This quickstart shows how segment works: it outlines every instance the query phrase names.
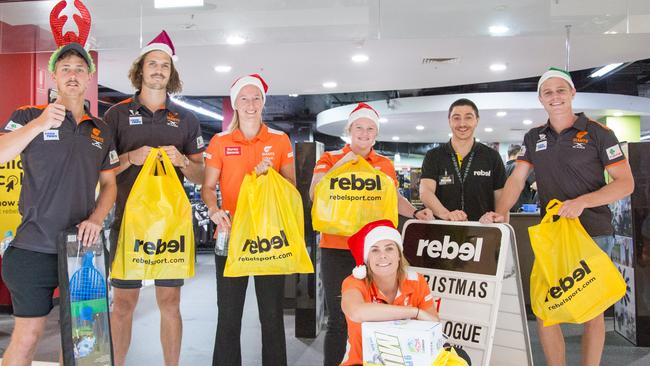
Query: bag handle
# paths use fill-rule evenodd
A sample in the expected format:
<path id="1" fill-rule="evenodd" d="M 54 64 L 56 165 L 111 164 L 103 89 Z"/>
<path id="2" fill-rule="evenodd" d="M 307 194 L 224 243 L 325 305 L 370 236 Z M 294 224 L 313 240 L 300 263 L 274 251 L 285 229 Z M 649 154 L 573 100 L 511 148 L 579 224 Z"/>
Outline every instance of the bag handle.
<path id="1" fill-rule="evenodd" d="M 160 151 L 160 149 L 156 148 L 151 148 L 150 152 L 149 153 L 146 158 L 142 168 L 142 171 L 146 172 L 146 174 L 153 175 L 155 174 L 156 162 L 158 161 L 157 157 Z"/>
<path id="2" fill-rule="evenodd" d="M 562 202 L 557 199 L 551 199 L 553 200 L 549 201 L 546 207 L 546 213 L 544 217 L 541 222 L 542 223 L 546 223 L 553 222 L 553 217 L 558 215 L 558 211 L 562 206 Z"/>

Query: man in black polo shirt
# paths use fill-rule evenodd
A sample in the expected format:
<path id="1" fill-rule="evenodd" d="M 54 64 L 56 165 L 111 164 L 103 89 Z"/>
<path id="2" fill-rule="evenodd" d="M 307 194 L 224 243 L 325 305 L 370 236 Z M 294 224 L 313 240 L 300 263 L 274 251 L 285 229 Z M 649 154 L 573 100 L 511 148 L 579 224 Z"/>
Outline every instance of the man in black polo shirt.
<path id="1" fill-rule="evenodd" d="M 499 195 L 506 179 L 503 161 L 497 151 L 475 141 L 474 132 L 479 120 L 479 114 L 478 109 L 472 101 L 464 98 L 458 100 L 451 104 L 448 115 L 452 136 L 449 142 L 427 152 L 422 167 L 422 174 L 420 184 L 420 197 L 425 206 L 431 209 L 436 217 L 451 221 L 478 221 L 484 213 L 494 210 L 495 197 Z"/>
<path id="2" fill-rule="evenodd" d="M 57 85 L 58 96 L 55 102 L 46 106 L 25 106 L 16 110 L 0 132 L 0 163 L 5 163 L 20 154 L 25 169 L 19 207 L 22 218 L 15 237 L 3 257 L 2 276 L 11 293 L 15 322 L 11 341 L 3 356 L 3 365 L 30 365 L 37 343 L 43 332 L 47 316 L 53 307 L 52 296 L 58 282 L 57 241 L 60 233 L 74 225 L 78 225 L 78 236 L 84 245 L 91 245 L 100 236 L 104 219 L 112 207 L 116 196 L 115 169 L 119 163 L 110 130 L 104 122 L 92 116 L 84 107 L 84 95 L 95 68 L 90 56 L 80 44 L 70 43 L 56 50 L 50 61 L 49 69 Z M 94 199 L 98 181 L 100 185 L 99 197 Z"/>
<path id="3" fill-rule="evenodd" d="M 160 147 L 165 151 L 176 168 L 177 174 L 181 181 L 186 177 L 194 183 L 201 183 L 203 179 L 203 155 L 204 145 L 199 122 L 192 112 L 171 102 L 168 94 L 181 92 L 181 82 L 174 64 L 176 58 L 173 45 L 166 32 L 163 31 L 142 50 L 141 54 L 134 62 L 129 73 L 131 82 L 138 92 L 131 98 L 117 104 L 106 112 L 105 119 L 114 132 L 120 164 L 117 174 L 118 194 L 116 204 L 115 220 L 111 229 L 111 253 L 115 253 L 122 218 L 129 193 L 152 147 Z M 182 338 L 182 320 L 180 312 L 180 289 L 184 282 L 182 279 L 155 280 L 157 301 L 161 314 L 161 340 L 165 365 L 178 365 Z M 111 323 L 116 366 L 124 365 L 130 341 L 133 315 L 143 281 L 111 279 L 114 292 Z"/>
<path id="4" fill-rule="evenodd" d="M 497 203 L 497 212 L 486 215 L 484 222 L 498 222 L 504 220 L 510 207 L 514 204 L 522 189 L 529 172 L 534 166 L 543 216 L 547 203 L 554 198 L 561 200 L 563 204 L 559 211 L 560 216 L 579 219 L 587 232 L 603 250 L 608 251 L 613 244 L 612 215 L 607 205 L 632 193 L 634 186 L 631 170 L 614 133 L 602 124 L 589 119 L 582 113 L 573 114 L 572 103 L 576 91 L 570 75 L 564 70 L 552 68 L 543 74 L 538 83 L 538 97 L 549 117 L 547 124 L 532 129 L 524 136 L 523 150 L 518 157 L 515 169 L 507 181 L 502 196 Z M 599 365 L 605 338 L 604 318 L 601 314 L 584 324 L 584 333 L 582 341 L 582 365 Z M 548 365 L 565 365 L 564 339 L 559 325 L 545 327 L 538 318 L 538 331 Z M 612 179 L 607 185 L 604 176 L 605 169 Z"/>

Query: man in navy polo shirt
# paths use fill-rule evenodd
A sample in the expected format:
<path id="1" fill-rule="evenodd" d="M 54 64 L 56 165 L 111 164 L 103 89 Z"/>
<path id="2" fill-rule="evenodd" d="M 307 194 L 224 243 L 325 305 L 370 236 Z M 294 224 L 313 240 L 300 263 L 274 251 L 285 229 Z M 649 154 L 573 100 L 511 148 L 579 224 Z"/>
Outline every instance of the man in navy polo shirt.
<path id="1" fill-rule="evenodd" d="M 538 83 L 538 97 L 549 117 L 547 124 L 531 129 L 524 137 L 524 148 L 518 157 L 514 171 L 507 181 L 502 195 L 497 203 L 496 212 L 485 216 L 483 222 L 499 222 L 505 220 L 508 211 L 516 201 L 525 184 L 529 172 L 534 166 L 543 216 L 547 203 L 554 198 L 564 201 L 558 215 L 569 218 L 578 218 L 587 232 L 603 250 L 608 251 L 613 245 L 612 215 L 607 205 L 632 193 L 634 185 L 631 169 L 612 130 L 580 113 L 573 113 L 572 104 L 576 91 L 570 75 L 564 70 L 552 68 L 543 74 Z M 584 332 L 582 342 L 582 365 L 599 365 L 604 345 L 605 335 L 604 315 L 601 314 L 584 324 Z M 548 365 L 565 365 L 565 345 L 560 325 L 544 327 L 542 321 L 538 319 L 538 331 Z M 612 179 L 610 183 L 605 182 L 604 173 L 605 169 Z"/>
<path id="2" fill-rule="evenodd" d="M 116 202 L 115 220 L 111 228 L 111 247 L 112 259 L 117 248 L 117 241 L 127 198 L 152 147 L 160 147 L 166 152 L 174 166 L 181 183 L 185 176 L 194 183 L 203 183 L 203 155 L 204 145 L 199 122 L 192 112 L 172 102 L 168 94 L 181 92 L 181 80 L 174 64 L 176 58 L 173 43 L 164 30 L 157 37 L 141 50 L 141 54 L 134 62 L 129 73 L 130 81 L 138 92 L 131 98 L 117 104 L 107 111 L 104 118 L 114 132 L 116 147 L 121 162 L 117 174 L 118 194 Z M 165 366 L 179 365 L 182 334 L 182 319 L 180 311 L 180 294 L 184 279 L 162 279 L 155 281 L 157 303 L 161 314 L 160 335 Z M 114 292 L 111 322 L 116 366 L 124 365 L 131 338 L 133 314 L 138 301 L 142 280 L 124 280 L 112 278 L 111 282 Z"/>
<path id="3" fill-rule="evenodd" d="M 24 176 L 19 206 L 22 219 L 14 239 L 3 257 L 2 276 L 11 294 L 15 319 L 11 341 L 3 356 L 3 365 L 30 365 L 39 339 L 43 333 L 47 316 L 53 307 L 52 295 L 58 284 L 57 239 L 63 230 L 78 224 L 78 236 L 84 245 L 93 244 L 102 231 L 103 221 L 113 205 L 116 195 L 115 169 L 119 163 L 110 130 L 104 122 L 91 116 L 89 111 L 84 109 L 84 95 L 95 68 L 90 56 L 80 44 L 70 43 L 56 50 L 51 59 L 49 69 L 57 85 L 58 97 L 54 103 L 44 106 L 24 106 L 15 111 L 0 133 L 0 163 L 5 163 L 20 154 L 23 162 Z M 100 183 L 99 197 L 95 199 L 96 186 Z"/>

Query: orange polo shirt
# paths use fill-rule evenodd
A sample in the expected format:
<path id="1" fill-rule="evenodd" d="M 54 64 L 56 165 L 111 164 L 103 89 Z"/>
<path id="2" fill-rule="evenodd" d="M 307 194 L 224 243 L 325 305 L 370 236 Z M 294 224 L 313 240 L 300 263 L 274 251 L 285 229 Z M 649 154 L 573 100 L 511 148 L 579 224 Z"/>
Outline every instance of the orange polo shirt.
<path id="1" fill-rule="evenodd" d="M 314 170 L 314 174 L 319 173 L 326 173 L 340 160 L 349 152 L 352 151 L 348 143 L 342 149 L 324 153 L 316 164 Z M 393 164 L 389 159 L 375 152 L 372 148 L 365 160 L 376 169 L 380 170 L 394 180 L 396 187 L 398 184 L 396 173 Z M 323 233 L 321 233 L 320 247 L 327 248 L 350 250 L 347 243 L 348 236 L 345 236 Z"/>
<path id="2" fill-rule="evenodd" d="M 407 274 L 407 278 L 401 283 L 394 301 L 390 305 L 396 305 L 417 307 L 423 310 L 429 309 L 434 305 L 433 296 L 427 283 L 423 276 L 415 271 L 409 270 Z M 361 323 L 354 322 L 346 316 L 348 328 L 348 343 L 346 349 L 346 353 L 340 366 L 359 365 L 363 364 L 362 335 Z M 363 297 L 365 303 L 378 303 L 389 304 L 383 295 L 373 283 L 369 288 L 365 280 L 359 280 L 350 275 L 342 282 L 342 293 L 351 290 L 359 291 Z"/>
<path id="3" fill-rule="evenodd" d="M 221 208 L 230 211 L 231 218 L 234 218 L 240 187 L 245 175 L 253 171 L 263 158 L 269 158 L 272 162 L 272 167 L 279 172 L 281 168 L 288 164 L 293 164 L 294 157 L 290 140 L 284 132 L 269 128 L 263 123 L 259 132 L 252 140 L 246 140 L 241 131 L 237 129 L 231 133 L 223 132 L 216 135 L 212 138 L 205 153 L 205 164 L 216 169 L 220 170 L 219 185 L 222 196 L 222 204 Z"/>

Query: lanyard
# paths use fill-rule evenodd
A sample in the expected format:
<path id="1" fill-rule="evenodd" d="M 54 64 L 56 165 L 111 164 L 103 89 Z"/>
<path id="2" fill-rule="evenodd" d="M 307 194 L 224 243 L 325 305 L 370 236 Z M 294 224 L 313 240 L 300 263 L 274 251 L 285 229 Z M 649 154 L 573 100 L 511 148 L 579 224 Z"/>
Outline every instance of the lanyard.
<path id="1" fill-rule="evenodd" d="M 451 160 L 455 170 L 456 175 L 460 182 L 461 192 L 461 210 L 465 211 L 464 190 L 464 183 L 467 177 L 475 152 L 474 148 L 467 159 L 464 171 L 463 171 L 461 175 L 461 168 L 458 163 L 458 160 L 452 148 Z"/>

